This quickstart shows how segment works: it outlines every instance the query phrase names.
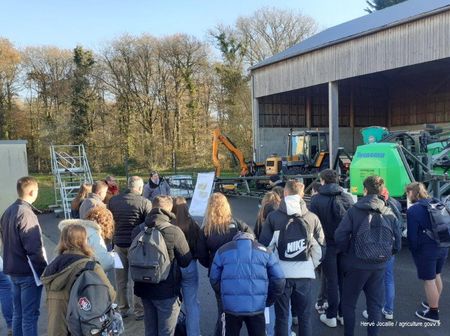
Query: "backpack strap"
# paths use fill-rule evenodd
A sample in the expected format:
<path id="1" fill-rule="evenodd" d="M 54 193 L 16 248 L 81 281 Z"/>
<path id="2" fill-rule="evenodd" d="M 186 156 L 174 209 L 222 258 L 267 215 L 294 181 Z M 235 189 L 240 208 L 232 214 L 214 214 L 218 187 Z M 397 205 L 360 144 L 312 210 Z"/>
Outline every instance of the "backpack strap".
<path id="1" fill-rule="evenodd" d="M 85 271 L 89 270 L 93 271 L 94 270 L 97 263 L 96 261 L 90 260 L 86 263 L 86 264 L 83 270 L 81 271 Z"/>

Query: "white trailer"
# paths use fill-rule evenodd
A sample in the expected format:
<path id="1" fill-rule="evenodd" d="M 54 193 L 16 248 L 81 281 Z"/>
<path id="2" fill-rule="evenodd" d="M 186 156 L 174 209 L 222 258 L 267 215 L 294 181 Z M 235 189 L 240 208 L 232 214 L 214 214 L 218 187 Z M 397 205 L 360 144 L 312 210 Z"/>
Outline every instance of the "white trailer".
<path id="1" fill-rule="evenodd" d="M 0 140 L 0 217 L 9 205 L 11 205 L 17 198 L 16 183 L 19 178 L 28 175 L 28 167 L 26 147 L 27 141 L 21 140 Z"/>

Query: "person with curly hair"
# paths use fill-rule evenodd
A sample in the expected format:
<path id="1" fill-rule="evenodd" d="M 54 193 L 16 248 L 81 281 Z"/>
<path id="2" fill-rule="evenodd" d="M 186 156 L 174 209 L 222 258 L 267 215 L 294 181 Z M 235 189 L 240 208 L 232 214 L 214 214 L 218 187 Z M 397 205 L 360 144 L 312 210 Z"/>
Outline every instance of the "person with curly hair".
<path id="1" fill-rule="evenodd" d="M 70 219 L 61 221 L 58 226 L 61 231 L 66 227 L 72 225 L 79 225 L 85 227 L 87 234 L 88 244 L 94 252 L 94 257 L 100 264 L 106 273 L 114 268 L 114 258 L 112 254 L 108 252 L 107 246 L 105 242 L 105 238 L 111 240 L 111 237 L 114 230 L 114 221 L 111 212 L 105 208 L 96 206 L 87 213 L 86 219 Z"/>

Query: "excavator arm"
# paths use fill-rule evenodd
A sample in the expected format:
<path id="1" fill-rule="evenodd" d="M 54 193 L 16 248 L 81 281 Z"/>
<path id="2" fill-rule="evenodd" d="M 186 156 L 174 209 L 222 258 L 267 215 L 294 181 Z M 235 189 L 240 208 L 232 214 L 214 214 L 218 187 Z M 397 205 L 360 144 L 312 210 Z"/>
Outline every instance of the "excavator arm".
<path id="1" fill-rule="evenodd" d="M 215 168 L 216 172 L 216 176 L 220 176 L 221 172 L 221 166 L 220 161 L 218 157 L 218 147 L 221 142 L 234 156 L 239 162 L 241 169 L 240 176 L 246 176 L 249 170 L 243 154 L 241 150 L 240 150 L 231 142 L 229 138 L 222 134 L 219 128 L 216 128 L 213 132 L 212 155 L 213 164 Z"/>

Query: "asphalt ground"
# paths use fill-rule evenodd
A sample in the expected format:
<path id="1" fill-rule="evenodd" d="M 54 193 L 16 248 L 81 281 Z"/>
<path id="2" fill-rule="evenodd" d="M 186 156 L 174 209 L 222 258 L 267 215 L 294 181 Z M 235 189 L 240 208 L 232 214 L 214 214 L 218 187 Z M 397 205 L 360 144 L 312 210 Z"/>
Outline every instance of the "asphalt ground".
<path id="1" fill-rule="evenodd" d="M 395 271 L 396 293 L 394 319 L 393 323 L 383 320 L 384 325 L 380 327 L 380 335 L 405 336 L 450 336 L 450 261 L 444 266 L 443 275 L 444 289 L 440 304 L 441 327 L 429 327 L 414 315 L 415 311 L 420 308 L 420 302 L 424 299 L 423 284 L 417 277 L 415 268 L 409 249 L 405 246 L 396 257 Z M 203 336 L 213 335 L 217 314 L 215 298 L 207 277 L 207 270 L 199 265 L 199 298 L 201 306 L 201 331 Z M 229 197 L 234 216 L 243 220 L 253 227 L 258 209 L 258 199 L 243 197 Z M 53 214 L 46 214 L 39 217 L 44 236 L 44 242 L 50 259 L 54 256 L 54 250 L 59 237 L 59 232 L 57 225 L 60 219 L 56 218 Z M 342 325 L 336 328 L 328 328 L 320 322 L 318 314 L 313 312 L 312 318 L 313 336 L 335 336 L 344 334 Z M 143 321 L 135 321 L 131 316 L 124 320 L 126 329 L 125 335 L 135 336 L 144 335 Z M 359 298 L 356 314 L 357 318 L 355 331 L 355 335 L 367 335 L 366 327 L 362 326 L 364 319 L 360 314 L 365 308 L 365 299 L 363 294 Z M 45 302 L 45 293 L 43 293 L 41 309 L 41 315 L 39 321 L 39 335 L 47 335 L 47 314 Z M 0 318 L 0 335 L 5 334 L 5 325 L 4 320 Z M 314 282 L 314 297 L 316 297 L 318 281 Z M 244 329 L 240 335 L 248 335 Z"/>

